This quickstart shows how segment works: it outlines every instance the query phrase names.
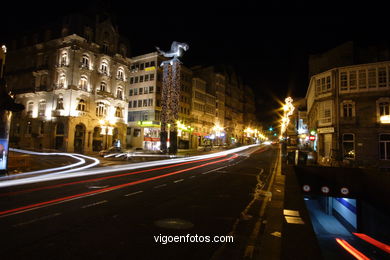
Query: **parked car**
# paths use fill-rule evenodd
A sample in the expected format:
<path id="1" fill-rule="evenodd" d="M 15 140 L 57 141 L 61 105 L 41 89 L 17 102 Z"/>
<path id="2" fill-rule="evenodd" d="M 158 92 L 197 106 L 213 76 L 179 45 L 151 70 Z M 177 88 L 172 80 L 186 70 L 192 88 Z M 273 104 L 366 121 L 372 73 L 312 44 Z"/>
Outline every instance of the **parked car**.
<path id="1" fill-rule="evenodd" d="M 105 150 L 101 150 L 99 153 L 99 155 L 103 157 L 110 154 L 117 153 L 121 153 L 125 152 L 121 149 L 123 148 L 112 146 Z"/>

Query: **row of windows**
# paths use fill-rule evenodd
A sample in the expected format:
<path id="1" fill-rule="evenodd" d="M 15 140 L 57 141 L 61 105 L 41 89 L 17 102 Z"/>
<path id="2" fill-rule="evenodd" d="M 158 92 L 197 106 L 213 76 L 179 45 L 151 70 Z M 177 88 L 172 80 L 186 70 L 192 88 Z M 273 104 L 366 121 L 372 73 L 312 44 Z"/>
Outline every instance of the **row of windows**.
<path id="1" fill-rule="evenodd" d="M 141 95 L 144 94 L 154 93 L 154 86 L 150 86 L 148 87 L 138 88 L 130 89 L 129 92 L 129 96 Z"/>
<path id="2" fill-rule="evenodd" d="M 103 59 L 100 64 L 99 68 L 99 72 L 105 75 L 110 75 L 109 72 L 109 62 L 105 59 Z M 90 60 L 88 55 L 84 53 L 81 59 L 81 63 L 80 66 L 83 68 L 90 69 Z M 125 81 L 126 79 L 124 69 L 123 67 L 119 67 L 116 74 L 116 79 Z M 67 54 L 65 51 L 61 56 L 60 64 L 64 66 L 68 66 L 68 61 Z"/>
<path id="3" fill-rule="evenodd" d="M 128 107 L 131 108 L 144 107 L 148 107 L 153 106 L 153 99 L 144 99 L 142 100 L 134 100 L 129 102 Z"/>
<path id="4" fill-rule="evenodd" d="M 350 133 L 346 133 L 342 135 L 342 145 L 343 155 L 344 159 L 355 159 L 356 154 L 355 153 L 355 138 L 354 134 Z M 379 134 L 379 159 L 384 160 L 390 160 L 390 134 Z"/>
<path id="5" fill-rule="evenodd" d="M 355 102 L 349 101 L 343 101 L 341 105 L 341 116 L 346 118 L 355 116 Z M 386 101 L 384 101 L 378 103 L 378 108 L 379 116 L 390 116 L 390 102 Z"/>
<path id="6" fill-rule="evenodd" d="M 150 67 L 154 67 L 155 65 L 155 61 L 149 61 L 151 62 L 140 63 L 136 63 L 131 65 L 131 71 L 144 70 L 146 68 Z"/>
<path id="7" fill-rule="evenodd" d="M 387 87 L 390 84 L 388 79 L 389 71 L 390 67 L 379 67 L 377 68 L 373 68 L 340 72 L 340 91 L 346 91 L 350 90 L 352 91 L 357 90 L 361 90 Z"/>
<path id="8" fill-rule="evenodd" d="M 331 77 L 329 76 L 325 76 L 327 77 L 324 77 L 316 79 L 316 90 L 317 94 L 319 94 L 327 92 L 331 90 Z"/>
<path id="9" fill-rule="evenodd" d="M 130 77 L 130 84 L 135 84 L 141 82 L 139 83 L 146 81 L 144 82 L 150 81 L 154 81 L 155 78 L 155 74 L 154 73 L 152 74 L 148 74 L 142 75 L 138 77 L 139 76 L 134 77 Z"/>

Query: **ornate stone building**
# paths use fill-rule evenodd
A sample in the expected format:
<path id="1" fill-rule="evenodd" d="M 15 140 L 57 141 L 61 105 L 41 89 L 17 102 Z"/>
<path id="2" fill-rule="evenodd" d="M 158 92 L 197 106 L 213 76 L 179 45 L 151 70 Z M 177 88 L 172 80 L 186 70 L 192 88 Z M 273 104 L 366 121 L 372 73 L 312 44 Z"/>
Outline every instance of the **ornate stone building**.
<path id="1" fill-rule="evenodd" d="M 126 96 L 129 86 L 128 80 L 129 74 L 127 55 L 128 43 L 119 36 L 118 30 L 113 24 L 109 16 L 97 15 L 94 20 L 82 15 L 70 15 L 65 17 L 60 25 L 25 37 L 19 41 L 13 41 L 10 48 L 6 74 L 8 85 L 16 96 L 16 100 L 26 106 L 25 111 L 13 115 L 10 140 L 13 146 L 36 149 L 56 149 L 71 152 L 85 152 L 98 151 L 113 145 L 124 146 L 125 142 L 127 122 L 127 103 Z"/>

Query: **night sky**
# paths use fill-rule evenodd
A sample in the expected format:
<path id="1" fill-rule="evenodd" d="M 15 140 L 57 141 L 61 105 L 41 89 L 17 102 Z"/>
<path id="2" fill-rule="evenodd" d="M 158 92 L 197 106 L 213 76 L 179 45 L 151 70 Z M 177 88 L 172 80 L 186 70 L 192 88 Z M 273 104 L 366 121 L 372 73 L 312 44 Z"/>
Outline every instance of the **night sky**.
<path id="1" fill-rule="evenodd" d="M 388 38 L 383 30 L 388 34 L 386 16 L 367 17 L 355 12 L 353 16 L 347 16 L 342 12 L 333 16 L 325 15 L 330 12 L 313 12 L 302 0 L 288 6 L 283 6 L 277 1 L 271 6 L 258 7 L 253 5 L 235 6 L 224 5 L 220 6 L 194 6 L 190 5 L 169 9 L 167 0 L 163 6 L 158 7 L 148 3 L 135 5 L 129 2 L 111 1 L 108 8 L 115 14 L 120 33 L 130 40 L 132 57 L 154 51 L 154 45 L 168 50 L 173 40 L 189 43 L 190 48 L 181 59 L 187 67 L 197 65 L 227 64 L 236 68 L 245 83 L 251 86 L 255 93 L 258 117 L 265 125 L 269 125 L 276 117 L 275 111 L 279 106 L 276 100 L 282 100 L 288 95 L 295 97 L 304 97 L 308 85 L 307 64 L 308 55 L 324 51 L 346 41 L 374 37 Z M 7 12 L 2 14 L 5 25 L 1 27 L 1 39 L 15 32 L 27 30 L 35 26 L 48 23 L 61 15 L 76 11 L 84 11 L 93 1 L 82 2 L 76 5 L 76 1 L 67 1 L 61 8 L 56 4 L 45 8 L 30 3 L 22 10 L 16 11 L 19 3 L 8 3 Z M 307 14 L 319 14 L 315 16 L 307 16 Z M 293 16 L 287 14 L 303 14 Z"/>

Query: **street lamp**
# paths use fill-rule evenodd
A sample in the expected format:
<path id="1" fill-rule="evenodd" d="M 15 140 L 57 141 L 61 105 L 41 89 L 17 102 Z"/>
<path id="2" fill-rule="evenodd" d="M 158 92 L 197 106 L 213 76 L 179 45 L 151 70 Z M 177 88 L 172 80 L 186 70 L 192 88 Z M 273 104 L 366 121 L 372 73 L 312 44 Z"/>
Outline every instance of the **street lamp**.
<path id="1" fill-rule="evenodd" d="M 225 129 L 222 127 L 217 123 L 212 129 L 212 130 L 215 134 L 215 136 L 217 139 L 217 145 L 221 145 L 220 144 L 220 143 L 218 144 L 218 140 L 222 140 L 221 139 L 224 135 L 223 130 Z"/>
<path id="2" fill-rule="evenodd" d="M 111 137 L 113 134 L 113 128 L 114 127 L 110 126 L 109 122 L 103 119 L 102 119 L 99 121 L 101 129 L 100 135 L 105 135 L 105 149 L 108 149 L 108 138 L 109 134 Z"/>

